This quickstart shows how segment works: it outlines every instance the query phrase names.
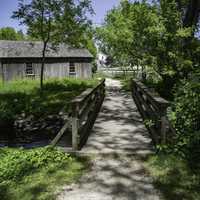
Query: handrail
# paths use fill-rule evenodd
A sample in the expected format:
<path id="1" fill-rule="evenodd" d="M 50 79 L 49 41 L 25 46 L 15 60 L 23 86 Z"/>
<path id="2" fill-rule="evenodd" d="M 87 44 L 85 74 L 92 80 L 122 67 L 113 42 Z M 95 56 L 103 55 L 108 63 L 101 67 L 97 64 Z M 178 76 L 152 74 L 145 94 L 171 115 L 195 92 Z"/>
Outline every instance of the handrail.
<path id="1" fill-rule="evenodd" d="M 161 97 L 160 96 L 157 92 L 153 91 L 155 92 L 150 91 L 150 89 L 142 83 L 141 82 L 137 80 L 133 80 L 133 82 L 138 88 L 139 89 L 144 93 L 142 94 L 145 94 L 151 102 L 152 104 L 152 106 L 156 107 L 154 108 L 161 112 L 163 111 L 165 112 L 167 108 L 168 106 L 169 108 L 170 102 Z"/>
<path id="2" fill-rule="evenodd" d="M 100 87 L 105 83 L 105 79 L 102 79 L 100 83 L 94 88 L 89 88 L 82 93 L 78 96 L 74 98 L 71 102 L 72 104 L 75 103 L 80 103 L 84 101 L 93 93 Z"/>
<path id="3" fill-rule="evenodd" d="M 170 138 L 166 136 L 170 134 L 175 134 L 175 130 L 170 123 L 167 117 L 167 109 L 170 105 L 170 102 L 162 98 L 158 93 L 154 91 L 150 91 L 150 89 L 138 80 L 131 80 L 131 84 L 132 96 L 136 104 L 139 111 L 143 118 L 146 123 L 147 127 L 152 135 L 153 139 L 156 144 L 165 143 L 170 139 Z"/>
<path id="4" fill-rule="evenodd" d="M 91 130 L 96 119 L 98 113 L 100 109 L 105 96 L 105 79 L 103 79 L 98 86 L 91 90 L 91 89 L 86 90 L 86 91 L 77 97 L 71 102 L 72 104 L 72 145 L 74 150 L 80 149 L 84 144 L 85 143 L 88 136 L 89 130 Z"/>
<path id="5" fill-rule="evenodd" d="M 71 123 L 69 122 L 71 121 L 67 121 L 58 133 L 55 138 L 51 141 L 51 145 L 54 146 L 55 146 L 66 131 L 69 127 L 70 128 Z"/>
<path id="6" fill-rule="evenodd" d="M 73 150 L 77 150 L 81 148 L 83 146 L 87 139 L 89 133 L 91 129 L 92 128 L 102 104 L 105 96 L 105 79 L 104 79 L 94 88 L 90 88 L 86 90 L 72 100 L 71 103 L 72 110 L 69 115 L 70 117 L 59 132 L 56 137 L 52 140 L 51 145 L 55 146 L 66 131 L 66 130 L 71 129 L 72 137 L 72 146 Z"/>

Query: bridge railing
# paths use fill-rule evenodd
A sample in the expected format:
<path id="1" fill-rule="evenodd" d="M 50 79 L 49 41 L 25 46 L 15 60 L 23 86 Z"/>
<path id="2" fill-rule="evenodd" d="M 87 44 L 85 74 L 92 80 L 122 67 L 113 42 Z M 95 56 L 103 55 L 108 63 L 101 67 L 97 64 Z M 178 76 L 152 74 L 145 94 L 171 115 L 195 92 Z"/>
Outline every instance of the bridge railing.
<path id="1" fill-rule="evenodd" d="M 72 145 L 74 150 L 76 150 L 82 147 L 86 141 L 88 137 L 89 132 L 93 126 L 94 123 L 99 112 L 105 96 L 105 79 L 103 79 L 99 85 L 93 89 L 88 89 L 79 96 L 75 98 L 72 102 Z"/>
<path id="2" fill-rule="evenodd" d="M 86 90 L 74 99 L 71 102 L 72 112 L 68 115 L 70 116 L 66 123 L 51 143 L 51 145 L 55 146 L 66 131 L 67 130 L 71 131 L 72 137 L 72 149 L 75 150 L 79 150 L 85 143 L 93 126 L 97 116 L 99 112 L 105 96 L 105 79 L 104 79 L 94 88 L 90 88 Z"/>
<path id="3" fill-rule="evenodd" d="M 175 129 L 172 126 L 167 117 L 167 108 L 169 107 L 170 103 L 161 97 L 154 90 L 147 87 L 144 84 L 137 80 L 131 80 L 132 96 L 135 102 L 138 109 L 144 120 L 144 122 L 152 136 L 154 143 L 159 144 L 169 142 L 175 133 Z"/>

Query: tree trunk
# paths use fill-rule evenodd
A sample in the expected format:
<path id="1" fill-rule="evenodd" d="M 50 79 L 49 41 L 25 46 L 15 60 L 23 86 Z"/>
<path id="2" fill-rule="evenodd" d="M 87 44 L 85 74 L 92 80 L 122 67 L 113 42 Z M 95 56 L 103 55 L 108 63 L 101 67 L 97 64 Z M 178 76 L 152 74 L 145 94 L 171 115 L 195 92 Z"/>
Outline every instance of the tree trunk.
<path id="1" fill-rule="evenodd" d="M 47 42 L 44 42 L 43 46 L 42 57 L 41 71 L 40 80 L 40 86 L 41 92 L 43 89 L 43 87 L 44 73 L 45 62 L 46 58 L 45 60 L 46 56 L 46 52 Z"/>
<path id="2" fill-rule="evenodd" d="M 142 81 L 145 82 L 146 80 L 146 73 L 145 66 L 142 66 Z"/>
<path id="3" fill-rule="evenodd" d="M 176 76 L 170 77 L 172 76 L 165 75 L 163 77 L 162 75 L 163 82 L 163 86 L 160 86 L 163 88 L 160 88 L 160 92 L 161 92 L 163 97 L 168 99 L 172 99 L 173 97 L 173 89 L 178 80 Z"/>
<path id="4" fill-rule="evenodd" d="M 5 81 L 5 77 L 4 70 L 3 63 L 0 62 L 1 63 L 1 67 L 2 79 L 2 80 L 3 85 Z"/>
<path id="5" fill-rule="evenodd" d="M 196 27 L 198 23 L 199 19 L 200 9 L 200 1 L 198 0 L 190 0 L 187 6 L 186 11 L 186 12 L 183 22 L 184 27 L 192 27 L 192 26 Z"/>
<path id="6" fill-rule="evenodd" d="M 43 90 L 43 86 L 44 74 L 45 58 L 44 56 L 42 59 L 41 70 L 40 83 L 41 92 Z"/>

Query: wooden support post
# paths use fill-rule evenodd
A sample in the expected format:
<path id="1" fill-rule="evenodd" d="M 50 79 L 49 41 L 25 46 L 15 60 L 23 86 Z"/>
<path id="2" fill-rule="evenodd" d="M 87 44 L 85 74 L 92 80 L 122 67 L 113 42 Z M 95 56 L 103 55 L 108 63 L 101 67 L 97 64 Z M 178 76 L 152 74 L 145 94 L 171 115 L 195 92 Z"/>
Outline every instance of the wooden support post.
<path id="1" fill-rule="evenodd" d="M 72 107 L 72 147 L 74 151 L 77 151 L 78 150 L 79 142 L 79 134 L 78 136 L 79 128 L 79 121 L 78 116 L 79 110 L 79 106 L 76 102 Z"/>
<path id="2" fill-rule="evenodd" d="M 54 139 L 52 140 L 51 144 L 53 147 L 56 146 L 56 145 L 65 132 L 70 126 L 70 121 L 66 122 L 65 124 Z"/>
<path id="3" fill-rule="evenodd" d="M 0 62 L 1 67 L 2 81 L 4 85 L 5 79 L 4 70 L 3 65 L 3 64 L 4 63 Z"/>
<path id="4" fill-rule="evenodd" d="M 133 99 L 134 99 L 137 107 L 144 120 L 149 119 L 155 121 L 155 125 L 149 128 L 150 132 L 154 138 L 156 144 L 166 144 L 169 140 L 168 136 L 169 130 L 173 132 L 175 135 L 173 128 L 170 124 L 169 120 L 167 118 L 167 108 L 170 104 L 169 102 L 159 96 L 159 94 L 152 90 L 152 91 L 139 81 L 135 80 L 136 81 L 132 80 L 131 83 L 131 87 Z"/>
<path id="5" fill-rule="evenodd" d="M 163 102 L 165 103 L 160 104 L 160 117 L 161 121 L 160 132 L 161 135 L 160 136 L 161 142 L 160 140 L 161 144 L 166 144 L 167 142 L 167 136 L 168 122 L 169 122 L 167 118 L 167 108 L 169 105 L 169 103 L 167 102 Z"/>
<path id="6" fill-rule="evenodd" d="M 93 89 L 88 89 L 81 94 L 72 101 L 72 120 L 71 118 L 72 124 L 72 149 L 75 151 L 79 150 L 85 143 L 87 140 L 90 131 L 93 125 L 99 111 L 101 105 L 103 101 L 105 93 L 105 87 L 104 89 L 105 80 L 103 80 L 98 86 Z"/>
<path id="7" fill-rule="evenodd" d="M 161 119 L 161 144 L 166 144 L 166 140 L 167 134 L 166 136 L 167 132 L 167 121 L 166 116 L 162 116 Z"/>

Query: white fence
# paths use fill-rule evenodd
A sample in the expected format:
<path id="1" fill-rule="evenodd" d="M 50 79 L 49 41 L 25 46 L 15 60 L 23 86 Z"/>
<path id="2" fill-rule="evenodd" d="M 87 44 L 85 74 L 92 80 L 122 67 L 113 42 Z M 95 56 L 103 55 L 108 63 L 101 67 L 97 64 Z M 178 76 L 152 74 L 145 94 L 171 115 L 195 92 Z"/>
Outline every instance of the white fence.
<path id="1" fill-rule="evenodd" d="M 105 74 L 107 76 L 113 77 L 118 76 L 123 76 L 121 75 L 128 76 L 130 75 L 135 76 L 140 76 L 140 75 L 142 71 L 141 72 L 141 67 L 134 67 L 133 69 L 127 68 L 128 69 L 116 68 L 102 67 L 98 69 L 98 72 Z"/>

